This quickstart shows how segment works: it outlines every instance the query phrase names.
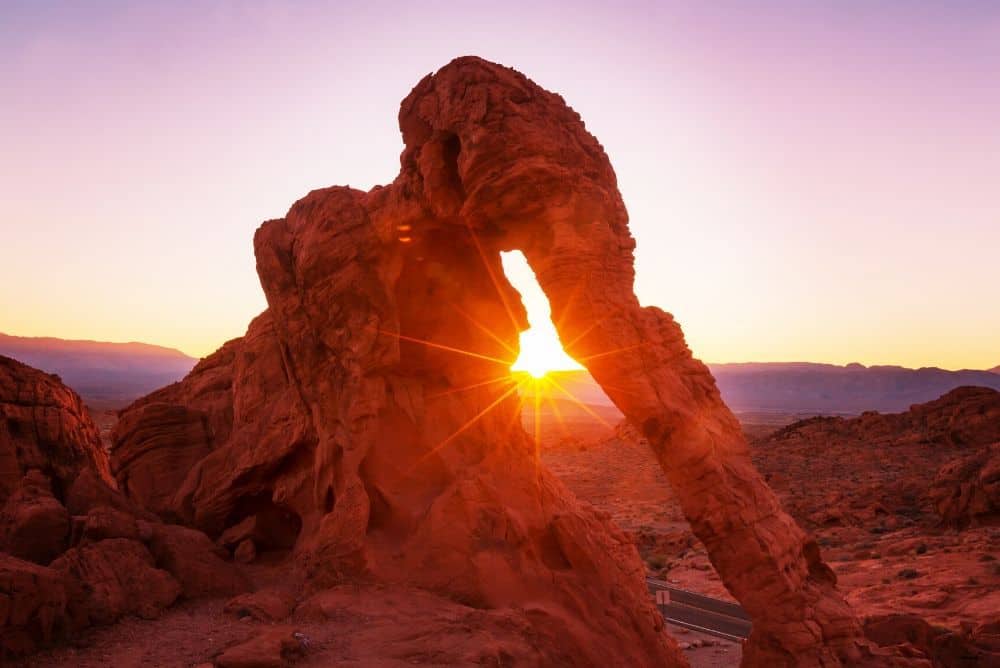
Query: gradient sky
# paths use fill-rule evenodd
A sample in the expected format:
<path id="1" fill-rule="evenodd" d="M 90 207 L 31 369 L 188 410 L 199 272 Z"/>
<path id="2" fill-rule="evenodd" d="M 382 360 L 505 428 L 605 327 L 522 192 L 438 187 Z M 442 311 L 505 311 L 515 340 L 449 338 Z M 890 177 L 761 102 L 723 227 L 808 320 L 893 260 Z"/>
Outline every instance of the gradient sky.
<path id="1" fill-rule="evenodd" d="M 421 77 L 459 55 L 475 54 L 518 68 L 577 109 L 612 157 L 637 241 L 637 291 L 641 300 L 675 313 L 698 357 L 714 362 L 802 360 L 982 368 L 1000 363 L 1000 2 L 972 2 L 541 2 L 64 2 L 33 1 L 0 3 L 0 332 L 159 343 L 202 356 L 238 334 L 265 304 L 253 266 L 251 235 L 262 220 L 280 216 L 308 190 L 338 183 L 367 189 L 395 177 L 402 146 L 396 123 L 398 103 Z"/>

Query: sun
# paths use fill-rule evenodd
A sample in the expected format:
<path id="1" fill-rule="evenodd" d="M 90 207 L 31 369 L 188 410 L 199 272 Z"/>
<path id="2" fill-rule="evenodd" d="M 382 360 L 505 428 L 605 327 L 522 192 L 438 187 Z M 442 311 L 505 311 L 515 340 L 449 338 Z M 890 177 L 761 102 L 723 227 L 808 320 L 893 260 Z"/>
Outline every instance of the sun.
<path id="1" fill-rule="evenodd" d="M 549 325 L 548 327 L 533 327 L 521 333 L 520 340 L 520 353 L 516 361 L 511 367 L 511 371 L 520 371 L 525 372 L 537 379 L 545 377 L 549 372 L 567 370 L 582 369 L 581 365 L 573 359 L 564 351 L 553 327 Z"/>

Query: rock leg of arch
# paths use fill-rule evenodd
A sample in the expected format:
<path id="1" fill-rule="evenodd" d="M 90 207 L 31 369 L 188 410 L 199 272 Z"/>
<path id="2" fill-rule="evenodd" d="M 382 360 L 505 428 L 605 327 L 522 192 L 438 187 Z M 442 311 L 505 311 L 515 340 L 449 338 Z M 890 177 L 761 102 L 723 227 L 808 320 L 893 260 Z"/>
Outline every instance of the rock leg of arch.
<path id="1" fill-rule="evenodd" d="M 834 574 L 822 560 L 817 546 L 789 517 L 753 466 L 738 423 L 723 402 L 707 367 L 691 355 L 680 328 L 670 315 L 654 308 L 641 308 L 633 292 L 633 243 L 613 170 L 601 146 L 559 96 L 548 92 L 515 71 L 473 58 L 462 58 L 422 81 L 404 102 L 399 118 L 406 145 L 402 173 L 393 188 L 403 187 L 439 219 L 460 221 L 471 228 L 487 252 L 522 249 L 552 305 L 553 320 L 568 352 L 585 364 L 613 401 L 646 436 L 678 496 L 689 521 L 727 587 L 750 613 L 755 627 L 745 653 L 744 666 L 860 665 L 871 658 L 857 619 L 836 588 Z M 683 221 L 666 220 L 663 224 L 684 225 Z"/>

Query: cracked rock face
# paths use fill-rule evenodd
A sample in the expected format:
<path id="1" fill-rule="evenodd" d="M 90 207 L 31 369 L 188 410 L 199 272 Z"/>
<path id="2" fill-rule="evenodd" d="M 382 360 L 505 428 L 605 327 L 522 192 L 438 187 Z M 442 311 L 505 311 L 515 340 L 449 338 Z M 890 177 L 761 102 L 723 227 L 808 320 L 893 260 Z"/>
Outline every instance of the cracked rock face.
<path id="1" fill-rule="evenodd" d="M 519 402 L 507 372 L 526 324 L 524 309 L 501 269 L 500 251 L 523 251 L 549 301 L 566 351 L 585 364 L 613 401 L 645 435 L 726 585 L 753 617 L 754 631 L 744 653 L 745 666 L 820 666 L 879 662 L 862 643 L 859 624 L 839 593 L 817 547 L 782 509 L 752 465 L 737 421 L 723 403 L 708 369 L 690 354 L 678 324 L 662 310 L 640 306 L 633 292 L 633 242 L 609 157 L 566 102 L 514 71 L 476 58 L 461 58 L 422 80 L 402 103 L 399 119 L 405 145 L 399 175 L 392 184 L 364 192 L 341 186 L 315 191 L 295 203 L 285 218 L 264 223 L 255 236 L 256 267 L 269 305 L 243 338 L 229 342 L 182 381 L 140 401 L 124 413 L 113 451 L 127 454 L 129 481 L 143 480 L 160 460 L 180 461 L 202 447 L 209 453 L 173 473 L 172 496 L 157 495 L 157 510 L 216 535 L 248 520 L 262 532 L 254 541 L 295 547 L 318 587 L 360 577 L 432 589 L 472 607 L 521 609 L 548 658 L 572 656 L 581 665 L 681 665 L 681 660 L 645 590 L 642 565 L 633 547 L 607 520 L 581 504 L 539 464 L 534 444 L 519 425 Z M 184 457 L 166 456 L 160 448 L 197 423 L 198 439 L 183 443 Z"/>
<path id="2" fill-rule="evenodd" d="M 50 375 L 9 358 L 0 356 L 0 504 L 20 487 L 22 479 L 30 470 L 37 470 L 50 479 L 57 497 L 68 488 L 82 470 L 91 469 L 103 480 L 112 482 L 107 459 L 97 430 L 78 395 L 63 384 L 57 376 Z"/>

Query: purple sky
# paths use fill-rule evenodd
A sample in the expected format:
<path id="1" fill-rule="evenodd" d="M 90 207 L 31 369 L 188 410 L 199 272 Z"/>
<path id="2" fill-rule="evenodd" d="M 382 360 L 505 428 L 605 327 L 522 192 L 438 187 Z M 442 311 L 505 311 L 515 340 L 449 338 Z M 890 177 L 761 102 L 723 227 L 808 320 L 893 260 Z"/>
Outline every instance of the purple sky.
<path id="1" fill-rule="evenodd" d="M 280 216 L 309 189 L 338 183 L 363 188 L 390 181 L 398 171 L 397 104 L 420 78 L 457 55 L 476 54 L 518 68 L 546 88 L 562 93 L 605 146 L 617 170 L 637 244 L 639 299 L 676 313 L 696 354 L 709 361 L 802 360 L 983 368 L 1000 361 L 1000 2 L 903 2 L 586 3 L 414 2 L 249 3 L 4 2 L 0 8 L 0 330 L 11 334 L 150 341 L 202 356 L 235 335 L 265 306 L 252 264 L 251 233 L 263 219 Z"/>

